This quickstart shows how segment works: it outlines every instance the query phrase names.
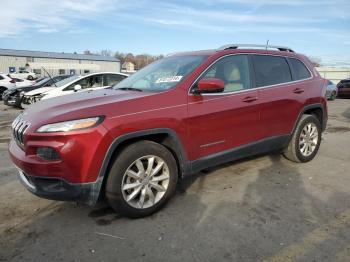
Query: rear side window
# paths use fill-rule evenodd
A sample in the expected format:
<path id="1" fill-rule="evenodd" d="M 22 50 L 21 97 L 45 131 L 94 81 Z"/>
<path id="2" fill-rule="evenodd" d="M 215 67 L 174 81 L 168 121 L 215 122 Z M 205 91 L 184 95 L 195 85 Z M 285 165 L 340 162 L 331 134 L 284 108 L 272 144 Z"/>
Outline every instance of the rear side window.
<path id="1" fill-rule="evenodd" d="M 292 81 L 292 78 L 289 66 L 285 58 L 283 57 L 264 55 L 253 55 L 253 59 L 255 74 L 256 87 L 260 87 L 273 85 L 277 84 L 286 83 Z"/>
<path id="2" fill-rule="evenodd" d="M 108 74 L 104 76 L 104 81 L 105 79 L 104 86 L 111 86 L 118 83 L 123 80 L 123 79 L 127 77 L 126 76 L 114 74 Z"/>
<path id="3" fill-rule="evenodd" d="M 342 87 L 344 87 L 349 88 L 350 86 L 350 80 L 342 80 L 341 83 Z"/>
<path id="4" fill-rule="evenodd" d="M 289 58 L 289 61 L 291 65 L 293 72 L 293 80 L 301 80 L 306 79 L 311 77 L 311 75 L 309 71 L 303 63 L 297 59 L 291 58 Z"/>

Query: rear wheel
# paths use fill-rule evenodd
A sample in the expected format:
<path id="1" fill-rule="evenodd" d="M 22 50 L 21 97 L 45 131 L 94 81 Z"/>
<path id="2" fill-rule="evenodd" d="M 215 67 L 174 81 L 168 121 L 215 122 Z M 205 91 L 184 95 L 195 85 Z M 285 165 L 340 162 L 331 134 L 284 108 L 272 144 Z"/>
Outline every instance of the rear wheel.
<path id="1" fill-rule="evenodd" d="M 298 123 L 292 138 L 289 144 L 284 153 L 284 156 L 288 159 L 295 162 L 307 162 L 313 159 L 317 153 L 320 145 L 321 139 L 321 126 L 320 122 L 316 116 L 312 115 L 303 115 Z"/>
<path id="2" fill-rule="evenodd" d="M 106 185 L 106 198 L 111 207 L 117 212 L 128 217 L 142 217 L 147 216 L 159 210 L 171 197 L 174 194 L 178 177 L 178 171 L 176 162 L 172 153 L 163 146 L 157 143 L 150 141 L 139 141 L 127 147 L 118 155 L 113 164 L 109 173 Z"/>

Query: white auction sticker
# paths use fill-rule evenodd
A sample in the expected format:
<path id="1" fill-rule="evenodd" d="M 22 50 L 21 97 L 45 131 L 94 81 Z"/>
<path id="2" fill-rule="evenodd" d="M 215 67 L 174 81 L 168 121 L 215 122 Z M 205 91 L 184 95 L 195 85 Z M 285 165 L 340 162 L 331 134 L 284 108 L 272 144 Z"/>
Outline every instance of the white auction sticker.
<path id="1" fill-rule="evenodd" d="M 157 79 L 156 82 L 157 83 L 175 82 L 179 82 L 182 78 L 184 76 L 171 76 L 169 77 L 162 77 Z"/>

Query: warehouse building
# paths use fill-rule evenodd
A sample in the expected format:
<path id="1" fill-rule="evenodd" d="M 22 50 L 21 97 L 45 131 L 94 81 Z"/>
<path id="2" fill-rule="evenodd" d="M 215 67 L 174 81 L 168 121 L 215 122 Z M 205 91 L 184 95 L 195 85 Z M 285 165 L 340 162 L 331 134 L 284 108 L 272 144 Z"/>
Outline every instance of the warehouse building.
<path id="1" fill-rule="evenodd" d="M 80 74 L 82 75 L 90 73 L 103 71 L 116 72 L 120 72 L 121 67 L 120 60 L 113 57 L 106 56 L 65 53 L 51 52 L 32 51 L 5 49 L 0 49 L 0 72 L 5 73 L 12 73 L 17 72 L 20 70 L 25 70 L 36 73 L 39 76 L 44 76 L 48 73 L 51 75 L 74 74 Z"/>
<path id="2" fill-rule="evenodd" d="M 322 77 L 329 80 L 333 81 L 336 85 L 340 80 L 350 78 L 350 67 L 318 67 L 317 69 L 321 76 Z"/>

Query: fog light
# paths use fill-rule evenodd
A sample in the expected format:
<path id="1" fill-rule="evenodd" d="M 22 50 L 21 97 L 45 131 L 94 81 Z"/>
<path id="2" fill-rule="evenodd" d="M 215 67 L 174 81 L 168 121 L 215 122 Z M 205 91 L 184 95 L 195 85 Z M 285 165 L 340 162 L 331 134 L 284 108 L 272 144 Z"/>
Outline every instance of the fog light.
<path id="1" fill-rule="evenodd" d="M 41 148 L 37 148 L 37 156 L 43 159 L 44 160 L 60 160 L 60 157 L 58 152 L 51 148 L 47 147 L 39 147 Z"/>

